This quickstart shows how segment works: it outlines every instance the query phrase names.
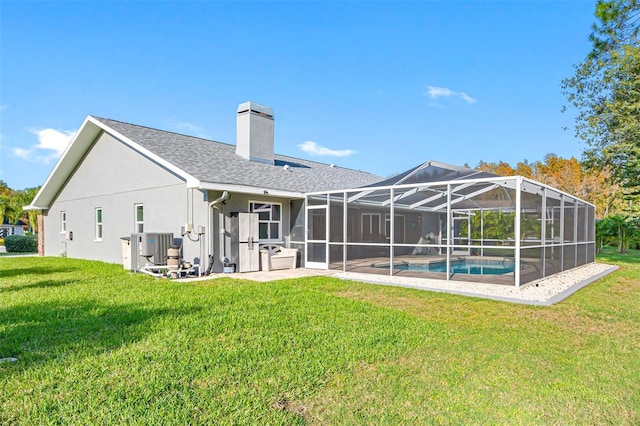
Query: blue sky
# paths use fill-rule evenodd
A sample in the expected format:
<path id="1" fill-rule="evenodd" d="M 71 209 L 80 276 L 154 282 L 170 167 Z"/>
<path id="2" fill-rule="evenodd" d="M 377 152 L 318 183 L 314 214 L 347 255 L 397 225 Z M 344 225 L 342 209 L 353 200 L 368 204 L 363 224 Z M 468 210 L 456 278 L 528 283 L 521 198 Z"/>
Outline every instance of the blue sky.
<path id="1" fill-rule="evenodd" d="M 272 107 L 275 115 L 275 152 L 390 176 L 431 159 L 458 165 L 502 161 L 541 161 L 547 153 L 579 158 L 584 147 L 572 134 L 574 112 L 562 113 L 561 80 L 573 73 L 573 66 L 584 58 L 589 49 L 588 37 L 596 1 L 314 2 L 113 1 L 34 2 L 4 0 L 0 2 L 0 178 L 15 190 L 43 184 L 60 154 L 87 114 L 234 143 L 236 105 L 249 100 Z"/>

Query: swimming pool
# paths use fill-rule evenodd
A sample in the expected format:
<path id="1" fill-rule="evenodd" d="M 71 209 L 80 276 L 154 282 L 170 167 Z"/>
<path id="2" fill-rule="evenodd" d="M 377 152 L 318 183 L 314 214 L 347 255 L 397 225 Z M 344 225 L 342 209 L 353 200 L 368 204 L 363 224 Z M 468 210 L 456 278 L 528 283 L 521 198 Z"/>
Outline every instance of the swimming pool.
<path id="1" fill-rule="evenodd" d="M 457 274 L 482 275 L 502 275 L 515 272 L 515 265 L 512 260 L 504 259 L 497 260 L 489 259 L 464 259 L 460 260 L 451 260 L 451 272 Z M 405 262 L 394 264 L 394 270 L 403 271 L 414 271 L 435 272 L 446 273 L 446 261 L 437 261 L 428 263 L 409 263 Z"/>

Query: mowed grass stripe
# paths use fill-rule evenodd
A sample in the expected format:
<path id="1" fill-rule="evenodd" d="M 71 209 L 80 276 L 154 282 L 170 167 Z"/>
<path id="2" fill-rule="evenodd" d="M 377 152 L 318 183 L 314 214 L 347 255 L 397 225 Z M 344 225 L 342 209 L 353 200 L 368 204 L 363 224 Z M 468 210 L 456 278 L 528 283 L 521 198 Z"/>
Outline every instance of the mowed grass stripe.
<path id="1" fill-rule="evenodd" d="M 0 364 L 0 423 L 35 424 L 67 423 L 196 424 L 386 424 L 461 423 L 542 424 L 638 424 L 640 420 L 640 267 L 635 251 L 631 257 L 608 253 L 600 258 L 621 265 L 620 271 L 586 287 L 563 302 L 551 307 L 532 307 L 444 294 L 342 281 L 324 277 L 264 283 L 225 279 L 185 284 L 128 274 L 116 265 L 56 258 L 0 259 L 0 357 L 17 356 L 19 362 Z"/>
<path id="2" fill-rule="evenodd" d="M 314 280 L 256 283 L 222 279 L 203 284 L 183 284 L 126 273 L 116 266 L 68 259 L 26 258 L 0 263 L 0 289 L 4 302 L 0 311 L 0 355 L 18 357 L 18 363 L 0 365 L 2 373 L 1 421 L 31 423 L 52 422 L 90 423 L 241 422 L 294 423 L 304 421 L 306 408 L 294 405 L 338 375 L 347 374 L 369 364 L 393 358 L 418 345 L 431 331 L 428 324 L 402 312 L 336 296 L 313 287 Z M 345 284 L 334 281 L 336 289 Z M 35 267 L 39 273 L 28 272 Z"/>

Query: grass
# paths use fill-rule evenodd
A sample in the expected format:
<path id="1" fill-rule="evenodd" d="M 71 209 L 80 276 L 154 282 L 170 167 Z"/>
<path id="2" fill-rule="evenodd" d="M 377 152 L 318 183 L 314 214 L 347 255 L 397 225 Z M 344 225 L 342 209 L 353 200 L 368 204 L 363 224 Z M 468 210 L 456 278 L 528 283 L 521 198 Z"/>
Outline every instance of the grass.
<path id="1" fill-rule="evenodd" d="M 640 424 L 640 253 L 623 256 L 606 251 L 598 260 L 619 264 L 621 270 L 590 285 L 553 307 L 533 307 L 452 295 L 342 281 L 326 277 L 259 283 L 225 278 L 188 284 L 125 273 L 119 266 L 61 258 L 0 258 L 0 357 L 15 357 L 19 361 L 0 363 L 0 424 L 399 424 L 431 423 L 550 424 Z"/>

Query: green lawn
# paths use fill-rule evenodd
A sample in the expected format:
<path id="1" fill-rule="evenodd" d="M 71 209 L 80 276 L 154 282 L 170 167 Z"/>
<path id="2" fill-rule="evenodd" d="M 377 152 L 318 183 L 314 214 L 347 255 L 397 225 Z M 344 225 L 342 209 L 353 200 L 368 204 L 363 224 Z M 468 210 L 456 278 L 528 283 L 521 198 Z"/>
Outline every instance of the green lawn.
<path id="1" fill-rule="evenodd" d="M 534 307 L 452 295 L 342 281 L 325 277 L 257 283 L 226 278 L 189 284 L 130 274 L 115 265 L 58 258 L 0 258 L 0 357 L 15 357 L 19 361 L 0 363 L 0 424 L 426 424 L 640 424 L 640 254 L 622 256 L 607 252 L 599 260 L 619 264 L 621 270 L 594 283 L 553 307 Z"/>

